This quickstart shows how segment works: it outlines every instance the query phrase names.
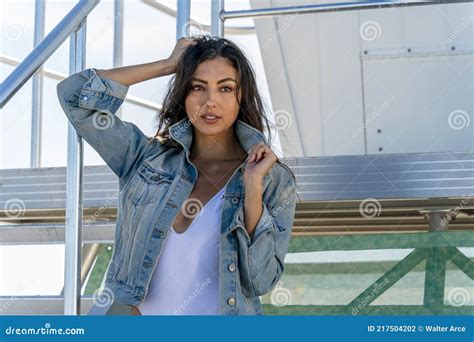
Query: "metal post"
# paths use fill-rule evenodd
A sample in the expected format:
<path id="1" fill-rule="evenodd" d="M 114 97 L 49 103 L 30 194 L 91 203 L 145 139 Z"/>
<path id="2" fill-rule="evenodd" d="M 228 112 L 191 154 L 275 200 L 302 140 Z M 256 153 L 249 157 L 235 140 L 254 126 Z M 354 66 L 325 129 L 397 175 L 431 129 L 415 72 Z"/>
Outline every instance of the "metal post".
<path id="1" fill-rule="evenodd" d="M 31 129 L 30 152 L 30 168 L 40 167 L 41 139 L 42 113 L 42 104 L 43 80 L 41 72 L 42 68 L 40 68 L 33 77 L 32 88 L 32 108 Z M 46 2 L 42 0 L 36 0 L 35 5 L 34 41 L 34 47 L 36 48 L 43 38 L 44 34 L 45 3 Z"/>
<path id="2" fill-rule="evenodd" d="M 123 65 L 123 32 L 124 14 L 123 10 L 124 6 L 123 4 L 123 0 L 115 0 L 114 5 L 114 36 L 113 59 L 113 67 L 119 67 Z M 120 117 L 122 116 L 122 108 L 120 107 L 116 113 L 117 116 Z"/>
<path id="3" fill-rule="evenodd" d="M 176 40 L 182 37 L 189 37 L 190 33 L 190 0 L 179 0 L 177 2 L 177 6 L 176 29 Z"/>
<path id="4" fill-rule="evenodd" d="M 428 220 L 429 228 L 428 230 L 431 232 L 446 231 L 448 230 L 449 222 L 448 216 L 449 218 L 451 211 L 450 209 L 428 209 L 418 211 Z"/>
<path id="5" fill-rule="evenodd" d="M 444 298 L 446 274 L 446 263 L 449 258 L 450 248 L 444 247 L 432 247 L 427 249 L 428 255 L 426 259 L 425 272 L 424 305 L 425 306 L 434 310 L 438 309 L 444 305 Z M 443 209 L 431 209 L 419 211 L 429 220 L 429 232 L 434 233 L 448 231 L 449 222 L 448 217 L 451 213 L 451 209 Z"/>
<path id="6" fill-rule="evenodd" d="M 81 279 L 80 274 L 81 262 L 82 234 L 82 203 L 83 195 L 82 191 L 83 171 L 83 145 L 82 138 L 79 136 L 70 122 L 68 122 L 67 168 L 66 201 L 65 259 L 64 296 L 64 315 L 80 315 Z M 86 20 L 84 20 L 77 30 L 71 34 L 70 41 L 70 74 L 75 73 L 85 68 L 86 44 Z"/>
<path id="7" fill-rule="evenodd" d="M 224 0 L 212 0 L 211 7 L 211 35 L 214 36 L 223 37 L 224 35 L 224 20 L 221 16 L 221 13 L 224 12 Z"/>

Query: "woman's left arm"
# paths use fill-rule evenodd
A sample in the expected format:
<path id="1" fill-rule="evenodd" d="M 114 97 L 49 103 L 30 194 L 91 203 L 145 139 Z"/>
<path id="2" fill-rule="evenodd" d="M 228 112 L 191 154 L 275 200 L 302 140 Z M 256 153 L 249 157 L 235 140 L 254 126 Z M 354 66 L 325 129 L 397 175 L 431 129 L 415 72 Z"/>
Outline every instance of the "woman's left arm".
<path id="1" fill-rule="evenodd" d="M 271 206 L 269 208 L 263 201 L 263 177 L 275 162 L 277 158 L 266 144 L 256 144 L 250 153 L 250 157 L 244 173 L 245 193 L 244 206 L 238 211 L 237 221 L 241 229 L 237 229 L 237 236 L 239 244 L 238 254 L 241 283 L 245 294 L 251 297 L 263 295 L 272 289 L 281 277 L 284 271 L 284 259 L 288 249 L 294 218 L 296 203 L 296 183 L 293 174 L 282 180 Z"/>

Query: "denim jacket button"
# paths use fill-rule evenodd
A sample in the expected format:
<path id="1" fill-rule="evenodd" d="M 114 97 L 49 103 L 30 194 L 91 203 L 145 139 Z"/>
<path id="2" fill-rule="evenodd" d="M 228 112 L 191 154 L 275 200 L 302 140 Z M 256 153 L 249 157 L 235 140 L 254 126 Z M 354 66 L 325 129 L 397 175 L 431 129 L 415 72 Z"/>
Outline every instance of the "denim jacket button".
<path id="1" fill-rule="evenodd" d="M 228 265 L 228 270 L 231 272 L 235 272 L 236 268 L 234 263 L 232 263 Z"/>
<path id="2" fill-rule="evenodd" d="M 82 100 L 87 101 L 89 99 L 88 96 L 84 95 L 82 98 Z"/>
<path id="3" fill-rule="evenodd" d="M 236 204 L 239 202 L 239 199 L 235 197 L 234 197 L 231 199 L 231 203 Z"/>
<path id="4" fill-rule="evenodd" d="M 228 304 L 232 306 L 235 305 L 235 299 L 234 297 L 230 297 L 227 302 Z"/>

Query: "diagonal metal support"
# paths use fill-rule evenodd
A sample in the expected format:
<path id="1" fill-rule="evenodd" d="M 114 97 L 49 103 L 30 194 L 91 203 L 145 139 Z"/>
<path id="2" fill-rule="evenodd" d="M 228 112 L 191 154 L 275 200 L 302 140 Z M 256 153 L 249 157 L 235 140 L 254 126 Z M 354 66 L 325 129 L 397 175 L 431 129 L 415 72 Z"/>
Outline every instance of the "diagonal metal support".
<path id="1" fill-rule="evenodd" d="M 347 305 L 354 312 L 358 313 L 371 304 L 375 300 L 415 267 L 426 258 L 427 254 L 426 248 L 417 248 L 409 254 L 402 260 L 395 265 Z"/>
<path id="2" fill-rule="evenodd" d="M 451 257 L 451 262 L 455 265 L 462 271 L 471 279 L 474 280 L 474 262 L 472 261 L 466 256 L 457 248 L 452 248 Z"/>

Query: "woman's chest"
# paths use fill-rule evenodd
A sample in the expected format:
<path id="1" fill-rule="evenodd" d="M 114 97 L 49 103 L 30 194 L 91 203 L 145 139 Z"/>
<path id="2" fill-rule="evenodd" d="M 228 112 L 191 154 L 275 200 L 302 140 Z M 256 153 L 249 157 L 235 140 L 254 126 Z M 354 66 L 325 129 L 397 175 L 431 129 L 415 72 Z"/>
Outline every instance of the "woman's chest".
<path id="1" fill-rule="evenodd" d="M 215 197 L 226 185 L 236 170 L 240 165 L 240 163 L 221 162 L 214 165 L 205 164 L 207 165 L 196 165 L 198 172 L 198 178 L 187 200 L 184 201 L 174 220 L 172 226 L 177 233 L 184 233 L 191 224 L 196 216 L 213 200 L 217 200 Z"/>

